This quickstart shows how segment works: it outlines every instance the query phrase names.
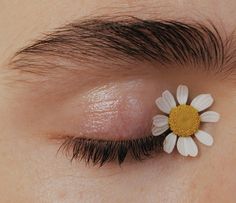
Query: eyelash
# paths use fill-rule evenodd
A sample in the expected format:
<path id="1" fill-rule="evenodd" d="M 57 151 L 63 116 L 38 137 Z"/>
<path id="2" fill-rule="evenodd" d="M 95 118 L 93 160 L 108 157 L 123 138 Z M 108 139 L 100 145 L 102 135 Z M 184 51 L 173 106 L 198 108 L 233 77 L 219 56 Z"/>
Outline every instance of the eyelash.
<path id="1" fill-rule="evenodd" d="M 62 152 L 69 156 L 71 161 L 76 160 L 83 160 L 87 163 L 91 163 L 94 165 L 99 165 L 101 166 L 109 162 L 115 162 L 121 165 L 125 160 L 128 154 L 131 155 L 132 159 L 139 161 L 141 161 L 145 158 L 149 157 L 154 152 L 158 152 L 162 147 L 163 142 L 165 137 L 168 132 L 167 132 L 159 136 L 150 136 L 142 138 L 131 140 L 116 141 L 100 140 L 89 139 L 85 138 L 71 137 L 66 137 L 65 140 L 60 147 L 58 151 L 62 150 Z"/>

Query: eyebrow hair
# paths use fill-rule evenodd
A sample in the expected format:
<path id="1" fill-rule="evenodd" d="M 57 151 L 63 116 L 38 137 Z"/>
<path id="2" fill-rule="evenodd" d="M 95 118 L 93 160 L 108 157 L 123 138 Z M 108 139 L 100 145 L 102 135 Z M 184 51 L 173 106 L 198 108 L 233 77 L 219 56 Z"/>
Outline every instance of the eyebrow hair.
<path id="1" fill-rule="evenodd" d="M 227 39 L 223 40 L 216 27 L 211 23 L 207 25 L 195 22 L 191 23 L 169 20 L 144 20 L 132 17 L 115 18 L 99 17 L 98 18 L 74 22 L 57 29 L 51 33 L 46 34 L 44 38 L 33 43 L 17 52 L 14 56 L 10 64 L 12 68 L 24 72 L 44 74 L 56 67 L 68 70 L 72 67 L 77 68 L 79 64 L 102 64 L 106 63 L 115 64 L 120 64 L 136 62 L 156 62 L 164 66 L 172 64 L 183 65 L 192 65 L 198 68 L 204 67 L 205 69 L 219 72 L 223 70 L 223 66 L 226 66 L 234 61 L 234 51 L 230 50 L 231 44 L 231 40 Z M 64 64 L 68 62 L 75 65 L 68 66 Z"/>

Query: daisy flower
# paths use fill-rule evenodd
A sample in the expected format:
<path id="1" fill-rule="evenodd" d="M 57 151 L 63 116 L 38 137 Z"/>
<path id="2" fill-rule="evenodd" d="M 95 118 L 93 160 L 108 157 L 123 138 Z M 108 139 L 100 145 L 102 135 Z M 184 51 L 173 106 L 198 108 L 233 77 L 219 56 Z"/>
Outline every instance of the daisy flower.
<path id="1" fill-rule="evenodd" d="M 203 113 L 199 113 L 210 107 L 213 103 L 214 99 L 210 94 L 201 94 L 196 97 L 192 101 L 190 105 L 187 104 L 188 96 L 189 91 L 187 86 L 183 85 L 179 85 L 177 89 L 177 96 L 178 105 L 176 102 L 172 94 L 167 90 L 162 93 L 162 97 L 157 98 L 156 103 L 157 107 L 164 113 L 168 115 L 157 115 L 153 117 L 153 125 L 152 132 L 153 136 L 158 136 L 169 130 L 171 131 L 166 137 L 163 144 L 163 148 L 165 152 L 170 153 L 172 152 L 176 144 L 179 153 L 184 156 L 190 156 L 195 157 L 198 153 L 198 148 L 193 139 L 192 136 L 195 136 L 200 143 L 210 146 L 213 144 L 213 137 L 206 132 L 199 129 L 201 122 L 217 122 L 221 116 L 217 112 L 211 111 L 206 111 Z"/>

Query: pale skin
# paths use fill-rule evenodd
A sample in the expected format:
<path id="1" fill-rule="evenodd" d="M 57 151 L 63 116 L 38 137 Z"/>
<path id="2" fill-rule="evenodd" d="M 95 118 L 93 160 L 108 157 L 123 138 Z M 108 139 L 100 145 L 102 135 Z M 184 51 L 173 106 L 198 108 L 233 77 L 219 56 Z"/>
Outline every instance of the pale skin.
<path id="1" fill-rule="evenodd" d="M 73 78 L 65 83 L 53 83 L 48 89 L 35 92 L 30 88 L 19 85 L 13 89 L 6 84 L 9 73 L 6 71 L 10 59 L 18 49 L 24 46 L 42 34 L 69 22 L 89 16 L 104 15 L 131 15 L 141 18 L 154 18 L 202 21 L 209 19 L 216 24 L 220 31 L 228 35 L 236 29 L 235 16 L 236 2 L 232 0 L 226 1 L 161 1 L 157 0 L 143 1 L 57 1 L 6 1 L 2 0 L 0 4 L 1 9 L 0 16 L 1 33 L 0 38 L 0 73 L 1 77 L 0 94 L 0 202 L 46 202 L 148 202 L 234 202 L 236 197 L 235 191 L 236 185 L 236 133 L 235 123 L 236 101 L 235 78 L 225 79 L 217 75 L 207 75 L 202 72 L 168 71 L 158 71 L 151 67 L 144 72 L 137 70 L 129 74 L 115 73 L 110 77 L 101 78 L 97 72 L 89 82 L 82 80 L 88 77 Z M 60 146 L 60 139 L 50 134 L 65 132 L 73 134 L 83 132 L 91 136 L 97 137 L 103 134 L 103 139 L 127 139 L 131 137 L 140 136 L 132 132 L 148 126 L 147 120 L 159 112 L 154 103 L 155 99 L 161 95 L 162 91 L 168 89 L 175 94 L 176 87 L 180 84 L 187 84 L 190 89 L 190 99 L 201 93 L 211 93 L 216 101 L 211 108 L 221 114 L 221 119 L 219 123 L 203 125 L 203 129 L 214 136 L 214 144 L 211 148 L 198 144 L 200 152 L 197 158 L 184 158 L 175 151 L 169 155 L 161 153 L 142 162 L 128 159 L 120 167 L 114 163 L 107 164 L 100 168 L 85 165 L 83 161 L 71 163 L 69 159 L 57 151 Z M 122 131 L 123 137 L 114 137 L 114 131 Z M 93 125 L 97 121 L 101 122 Z"/>

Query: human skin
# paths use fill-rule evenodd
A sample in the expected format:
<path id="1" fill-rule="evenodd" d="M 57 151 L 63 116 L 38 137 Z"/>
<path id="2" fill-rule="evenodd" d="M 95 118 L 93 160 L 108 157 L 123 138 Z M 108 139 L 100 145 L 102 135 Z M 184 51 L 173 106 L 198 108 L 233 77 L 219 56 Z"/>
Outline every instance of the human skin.
<path id="1" fill-rule="evenodd" d="M 144 19 L 153 18 L 203 22 L 209 20 L 216 25 L 220 32 L 230 35 L 236 28 L 235 17 L 236 2 L 232 0 L 226 1 L 200 1 L 109 1 L 105 0 L 97 1 L 32 1 L 28 0 L 20 1 L 1 1 L 0 3 L 0 25 L 1 29 L 0 42 L 0 65 L 1 69 L 0 102 L 0 202 L 58 202 L 189 202 L 234 202 L 236 197 L 235 191 L 236 185 L 236 131 L 235 124 L 236 100 L 235 81 L 224 79 L 215 75 L 207 75 L 200 71 L 193 72 L 178 71 L 177 76 L 174 70 L 158 72 L 151 68 L 144 74 L 137 73 L 132 75 L 125 76 L 117 74 L 110 79 L 103 79 L 102 83 L 92 79 L 85 89 L 79 85 L 67 94 L 67 87 L 60 83 L 49 91 L 56 93 L 49 96 L 42 90 L 34 93 L 31 89 L 16 85 L 14 87 L 6 85 L 9 75 L 14 74 L 7 72 L 9 61 L 16 51 L 28 44 L 33 40 L 41 37 L 42 33 L 48 32 L 69 22 L 87 17 L 100 15 L 113 16 L 131 15 Z M 169 155 L 162 153 L 156 155 L 141 162 L 133 160 L 127 160 L 120 166 L 115 163 L 109 163 L 101 167 L 84 164 L 84 161 L 72 162 L 62 154 L 57 152 L 60 145 L 60 139 L 51 139 L 46 132 L 50 131 L 76 133 L 83 130 L 87 132 L 99 131 L 103 134 L 103 139 L 112 137 L 114 133 L 111 129 L 115 127 L 121 131 L 125 129 L 127 137 L 119 137 L 114 139 L 126 139 L 133 135 L 132 131 L 138 130 L 133 126 L 147 125 L 144 122 L 159 111 L 153 107 L 155 99 L 160 96 L 163 90 L 168 89 L 173 93 L 179 84 L 186 84 L 190 87 L 191 98 L 200 93 L 210 92 L 214 97 L 215 103 L 212 109 L 222 114 L 220 123 L 204 125 L 204 129 L 214 136 L 214 145 L 210 148 L 199 144 L 199 155 L 195 158 L 183 157 L 176 152 Z M 97 106 L 88 100 L 102 91 L 108 92 L 114 105 L 109 105 L 108 111 L 103 105 L 103 99 L 99 100 Z M 107 111 L 111 112 L 122 111 L 121 115 L 114 118 L 122 127 L 115 126 L 113 118 L 106 116 Z M 95 129 L 91 129 L 92 123 L 98 120 L 103 124 Z M 104 111 L 104 115 L 92 113 L 96 110 Z M 56 95 L 58 89 L 63 89 L 63 94 Z M 127 123 L 124 118 L 132 120 L 133 124 Z M 68 87 L 73 86 L 68 81 Z"/>

